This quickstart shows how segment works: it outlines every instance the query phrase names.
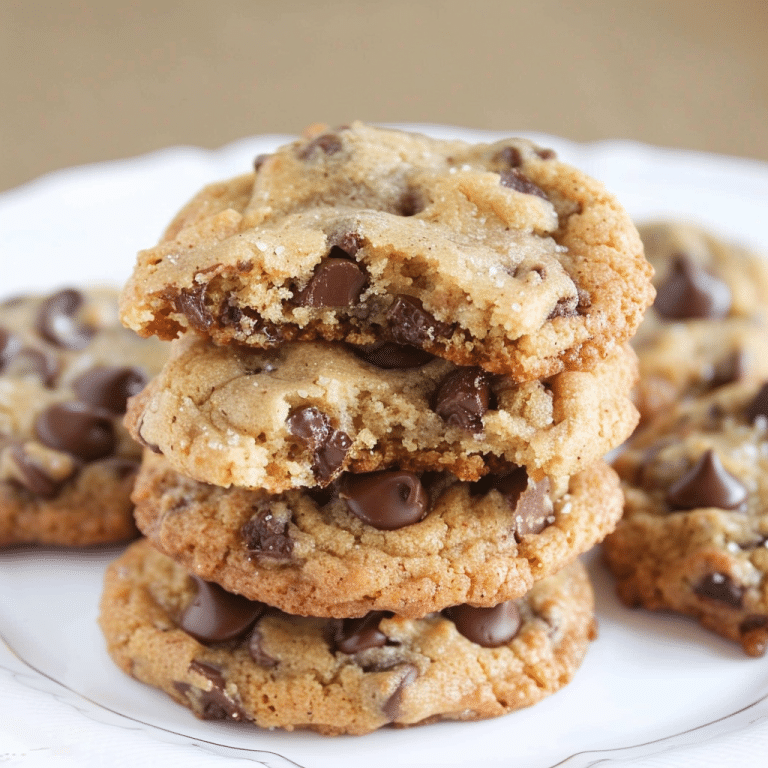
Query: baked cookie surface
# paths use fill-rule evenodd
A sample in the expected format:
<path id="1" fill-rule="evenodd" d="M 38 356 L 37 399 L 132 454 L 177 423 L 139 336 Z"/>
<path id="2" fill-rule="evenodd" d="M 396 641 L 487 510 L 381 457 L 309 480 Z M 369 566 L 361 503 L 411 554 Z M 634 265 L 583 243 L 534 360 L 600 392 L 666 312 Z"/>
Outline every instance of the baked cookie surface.
<path id="1" fill-rule="evenodd" d="M 203 482 L 278 492 L 292 488 L 326 484 L 343 471 L 368 472 L 394 465 L 411 470 L 449 470 L 468 481 L 509 464 L 525 466 L 533 476 L 569 476 L 587 467 L 626 439 L 637 424 L 637 414 L 628 394 L 636 378 L 636 359 L 630 349 L 623 346 L 589 372 L 563 372 L 543 382 L 515 383 L 507 377 L 488 374 L 476 367 L 458 367 L 443 359 L 417 354 L 413 348 L 386 345 L 363 349 L 322 342 L 291 343 L 269 351 L 216 346 L 192 333 L 172 343 L 173 355 L 160 374 L 130 403 L 126 423 L 134 437 L 164 454 L 177 471 Z"/>
<path id="2" fill-rule="evenodd" d="M 697 618 L 704 626 L 740 643 L 749 655 L 762 655 L 768 643 L 768 410 L 768 391 L 759 385 L 740 383 L 722 387 L 708 396 L 683 404 L 653 421 L 636 435 L 614 465 L 622 478 L 626 497 L 624 517 L 603 545 L 608 564 L 618 580 L 619 594 L 625 603 L 653 609 L 668 608 Z"/>
<path id="3" fill-rule="evenodd" d="M 522 469 L 503 476 L 487 476 L 477 484 L 459 482 L 447 473 L 380 472 L 367 475 L 344 475 L 328 489 L 296 490 L 274 496 L 261 491 L 224 489 L 190 480 L 172 470 L 163 456 L 146 453 L 134 492 L 137 525 L 156 547 L 201 578 L 216 581 L 226 589 L 295 614 L 344 617 L 361 616 L 371 610 L 389 610 L 413 618 L 460 603 L 488 606 L 523 595 L 535 581 L 555 573 L 612 531 L 621 513 L 622 499 L 615 473 L 601 461 L 570 479 L 531 481 Z"/>
<path id="4" fill-rule="evenodd" d="M 525 381 L 550 376 L 564 369 L 586 369 L 632 335 L 654 294 L 637 232 L 623 209 L 599 183 L 553 158 L 553 153 L 516 138 L 490 145 L 441 140 L 354 123 L 337 131 L 312 130 L 303 138 L 258 161 L 256 173 L 207 188 L 182 211 L 157 247 L 142 252 L 122 298 L 122 320 L 141 334 L 172 338 L 191 328 L 221 343 L 271 347 L 285 341 L 321 338 L 365 344 L 384 339 L 409 344 L 464 366 L 477 366 Z"/>
<path id="5" fill-rule="evenodd" d="M 718 386 L 740 380 L 758 381 L 768 378 L 768 260 L 696 226 L 677 222 L 660 222 L 639 227 L 647 258 L 656 271 L 655 283 L 658 293 L 654 306 L 648 312 L 633 342 L 639 357 L 641 373 L 636 404 L 644 418 L 661 411 L 681 398 L 705 394 Z"/>
<path id="6" fill-rule="evenodd" d="M 86 545 L 122 540 L 136 535 L 129 496 L 142 451 L 121 424 L 128 396 L 138 393 L 149 378 L 159 370 L 166 353 L 166 345 L 156 340 L 143 340 L 121 326 L 117 316 L 117 292 L 109 289 L 79 290 L 69 288 L 47 296 L 23 296 L 0 303 L 0 545 L 27 543 Z"/>
<path id="7" fill-rule="evenodd" d="M 487 611 L 461 608 L 415 620 L 384 614 L 370 614 L 363 622 L 299 618 L 239 598 L 191 577 L 179 566 L 143 541 L 133 544 L 107 571 L 99 618 L 110 654 L 119 667 L 140 681 L 158 687 L 202 718 L 250 721 L 262 727 L 307 728 L 326 734 L 364 734 L 386 725 L 402 727 L 442 720 L 474 720 L 498 716 L 533 704 L 569 683 L 595 634 L 592 591 L 584 567 L 576 562 L 557 575 L 541 581 L 521 600 Z"/>

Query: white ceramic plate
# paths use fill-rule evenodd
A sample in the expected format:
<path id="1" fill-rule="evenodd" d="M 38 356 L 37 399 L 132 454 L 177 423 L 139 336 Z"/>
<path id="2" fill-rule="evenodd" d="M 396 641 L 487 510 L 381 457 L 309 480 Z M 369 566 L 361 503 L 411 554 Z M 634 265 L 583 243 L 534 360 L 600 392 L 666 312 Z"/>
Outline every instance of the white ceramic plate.
<path id="1" fill-rule="evenodd" d="M 363 738 L 325 738 L 306 733 L 268 732 L 245 725 L 202 722 L 158 692 L 122 675 L 108 659 L 95 620 L 103 570 L 118 550 L 79 551 L 21 548 L 0 553 L 0 679 L 8 695 L 0 696 L 0 760 L 16 711 L 9 701 L 46 711 L 56 698 L 78 733 L 93 733 L 92 750 L 112 733 L 113 757 L 130 765 L 153 742 L 169 762 L 195 755 L 197 765 L 237 757 L 267 765 L 318 768 L 451 765 L 518 768 L 575 767 L 664 755 L 656 765 L 680 765 L 687 746 L 709 739 L 715 745 L 744 728 L 744 743 L 759 732 L 765 746 L 765 732 L 753 724 L 768 716 L 768 659 L 748 659 L 740 649 L 680 617 L 627 610 L 616 601 L 611 581 L 594 554 L 588 557 L 597 590 L 600 634 L 572 685 L 529 710 L 482 723 L 442 724 L 403 730 L 386 729 Z M 214 152 L 178 147 L 141 158 L 57 172 L 0 197 L 0 287 L 3 294 L 46 290 L 66 284 L 121 283 L 129 273 L 136 250 L 152 243 L 178 207 L 205 182 L 242 172 L 257 154 L 270 150 L 284 136 L 247 139 Z M 693 220 L 767 253 L 768 165 L 743 160 L 672 151 L 621 142 L 579 145 L 550 137 L 533 136 L 564 158 L 606 182 L 639 221 L 662 216 Z M 493 141 L 502 135 L 436 126 L 420 127 L 434 135 Z M 80 764 L 88 764 L 89 748 L 79 736 Z"/>

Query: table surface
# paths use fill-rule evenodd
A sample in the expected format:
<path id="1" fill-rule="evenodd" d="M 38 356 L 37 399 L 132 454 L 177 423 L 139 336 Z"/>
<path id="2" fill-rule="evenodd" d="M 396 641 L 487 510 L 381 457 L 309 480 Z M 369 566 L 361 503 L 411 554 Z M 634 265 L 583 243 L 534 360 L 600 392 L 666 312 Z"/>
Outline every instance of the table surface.
<path id="1" fill-rule="evenodd" d="M 645 0 L 633 3 L 610 0 L 538 0 L 533 4 L 514 0 L 390 0 L 387 4 L 370 0 L 229 0 L 225 5 L 195 0 L 57 0 L 2 0 L 0 8 L 0 191 L 61 167 L 139 154 L 169 145 L 190 144 L 213 148 L 243 136 L 265 133 L 296 133 L 312 122 L 340 124 L 356 118 L 376 122 L 429 122 L 490 129 L 543 131 L 581 141 L 609 138 L 629 138 L 656 144 L 768 159 L 768 4 L 760 0 Z"/>

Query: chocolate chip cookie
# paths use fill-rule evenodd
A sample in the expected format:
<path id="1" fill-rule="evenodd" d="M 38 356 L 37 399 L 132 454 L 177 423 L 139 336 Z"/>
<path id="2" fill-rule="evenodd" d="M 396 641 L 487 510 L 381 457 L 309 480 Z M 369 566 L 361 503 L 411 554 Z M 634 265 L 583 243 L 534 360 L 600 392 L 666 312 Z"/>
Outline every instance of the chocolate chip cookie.
<path id="1" fill-rule="evenodd" d="M 23 296 L 0 303 L 0 545 L 31 543 L 86 545 L 126 539 L 136 534 L 129 497 L 141 452 L 121 424 L 128 396 L 136 395 L 162 364 L 166 345 L 156 340 L 143 340 L 121 326 L 117 316 L 117 292 L 106 289 L 83 292 L 69 287 L 48 296 Z"/>
<path id="2" fill-rule="evenodd" d="M 621 513 L 622 499 L 616 474 L 602 461 L 569 479 L 533 481 L 521 467 L 474 483 L 461 482 L 448 473 L 415 473 L 394 469 L 367 474 L 345 474 L 327 488 L 293 490 L 277 495 L 235 488 L 225 489 L 191 480 L 175 472 L 163 456 L 147 453 L 137 480 L 134 495 L 137 525 L 156 547 L 202 578 L 215 580 L 226 589 L 297 614 L 344 617 L 361 616 L 371 610 L 390 610 L 413 618 L 460 603 L 488 606 L 523 595 L 536 581 L 557 571 L 612 531 Z"/>
<path id="3" fill-rule="evenodd" d="M 576 562 L 559 574 L 538 582 L 524 598 L 486 610 L 457 605 L 448 611 L 415 620 L 380 612 L 358 619 L 311 619 L 292 616 L 224 591 L 189 574 L 143 541 L 134 544 L 107 570 L 100 620 L 110 654 L 119 667 L 136 679 L 159 688 L 203 719 L 249 721 L 264 728 L 308 728 L 324 734 L 364 734 L 386 725 L 402 727 L 444 720 L 475 720 L 498 716 L 533 704 L 567 684 L 575 674 L 595 633 L 591 587 L 584 568 Z"/>
<path id="4" fill-rule="evenodd" d="M 414 348 L 385 342 L 364 347 L 322 342 L 288 343 L 274 350 L 219 347 L 192 333 L 173 343 L 174 353 L 160 375 L 129 406 L 127 424 L 135 438 L 163 453 L 178 471 L 203 482 L 280 492 L 290 488 L 326 485 L 343 471 L 368 472 L 394 465 L 413 471 L 447 469 L 469 481 L 510 464 L 525 466 L 533 476 L 568 476 L 586 468 L 632 433 L 638 417 L 629 395 L 636 373 L 636 359 L 627 347 L 620 348 L 588 372 L 563 372 L 547 380 L 517 384 L 508 377 L 490 374 L 477 367 L 460 367 Z"/>
<path id="5" fill-rule="evenodd" d="M 183 212 L 157 247 L 142 252 L 122 298 L 122 320 L 141 334 L 173 338 L 187 330 L 199 331 L 220 343 L 269 348 L 291 340 L 341 340 L 362 346 L 384 340 L 411 346 L 463 366 L 475 366 L 528 382 L 568 369 L 588 369 L 633 334 L 653 296 L 648 266 L 635 228 L 617 201 L 597 182 L 557 160 L 552 152 L 520 139 L 474 145 L 353 123 L 336 131 L 316 129 L 258 162 L 255 174 L 204 191 Z"/>
<path id="6" fill-rule="evenodd" d="M 618 580 L 619 595 L 629 605 L 641 605 L 650 609 L 669 608 L 697 618 L 706 627 L 741 643 L 748 655 L 763 655 L 768 639 L 768 386 L 741 382 L 722 387 L 707 396 L 683 404 L 653 421 L 632 440 L 615 464 L 624 482 L 626 501 L 624 519 L 604 544 L 607 561 Z"/>
<path id="7" fill-rule="evenodd" d="M 768 377 L 768 260 L 695 226 L 670 222 L 646 225 L 640 229 L 647 257 L 656 270 L 657 297 L 633 342 L 640 359 L 641 378 L 638 387 L 637 404 L 644 418 L 661 411 L 682 397 L 698 396 L 724 384 L 739 380 L 762 380 Z"/>

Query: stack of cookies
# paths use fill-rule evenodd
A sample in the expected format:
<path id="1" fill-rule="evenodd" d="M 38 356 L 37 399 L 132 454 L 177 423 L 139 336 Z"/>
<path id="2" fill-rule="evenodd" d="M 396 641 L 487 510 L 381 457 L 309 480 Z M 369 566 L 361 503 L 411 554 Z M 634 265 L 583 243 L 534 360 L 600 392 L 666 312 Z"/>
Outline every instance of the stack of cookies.
<path id="1" fill-rule="evenodd" d="M 176 340 L 164 370 L 129 404 L 127 427 L 147 449 L 134 494 L 137 524 L 148 539 L 133 546 L 108 572 L 100 619 L 113 659 L 137 679 L 158 686 L 201 717 L 247 719 L 265 727 L 307 727 L 323 733 L 365 733 L 381 726 L 491 717 L 534 703 L 570 681 L 594 632 L 592 589 L 577 557 L 606 536 L 622 513 L 617 476 L 600 458 L 630 435 L 638 415 L 628 396 L 636 378 L 636 358 L 626 345 L 654 294 L 641 243 L 624 210 L 600 185 L 524 139 L 473 145 L 356 124 L 338 130 L 310 129 L 302 139 L 256 159 L 254 173 L 203 189 L 176 217 L 158 246 L 142 253 L 122 298 L 122 321 L 141 334 Z"/>

